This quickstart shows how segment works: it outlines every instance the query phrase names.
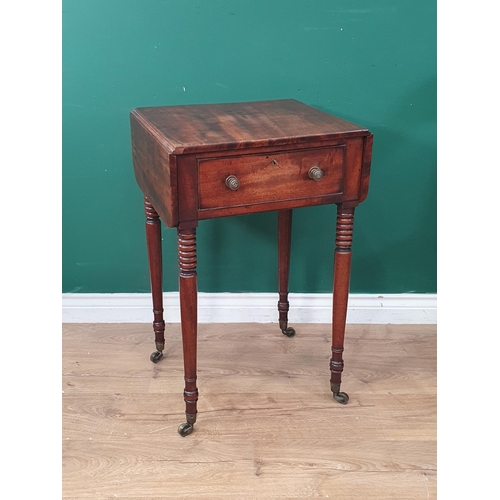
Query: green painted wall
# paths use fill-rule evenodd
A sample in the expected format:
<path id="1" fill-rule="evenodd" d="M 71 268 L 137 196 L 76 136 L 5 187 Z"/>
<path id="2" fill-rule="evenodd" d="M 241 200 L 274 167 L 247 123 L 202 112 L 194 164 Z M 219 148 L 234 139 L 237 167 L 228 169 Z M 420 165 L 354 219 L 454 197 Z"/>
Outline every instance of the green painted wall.
<path id="1" fill-rule="evenodd" d="M 63 292 L 149 292 L 142 197 L 133 177 L 128 116 L 133 107 L 146 106 L 293 98 L 369 128 L 375 135 L 370 194 L 356 212 L 351 292 L 364 293 L 436 292 L 436 2 L 428 0 L 319 0 L 312 2 L 293 0 L 63 0 Z M 276 287 L 276 213 L 263 214 L 201 222 L 198 231 L 199 291 L 274 291 Z M 291 287 L 292 292 L 331 292 L 335 218 L 335 206 L 300 209 L 294 212 Z M 177 290 L 176 231 L 163 229 L 165 291 Z"/>

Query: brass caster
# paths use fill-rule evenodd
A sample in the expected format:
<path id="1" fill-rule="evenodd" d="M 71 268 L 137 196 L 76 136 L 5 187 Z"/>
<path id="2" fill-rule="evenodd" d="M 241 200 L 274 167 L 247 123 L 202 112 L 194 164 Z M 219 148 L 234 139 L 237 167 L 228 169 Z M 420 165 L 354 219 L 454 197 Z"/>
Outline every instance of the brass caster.
<path id="1" fill-rule="evenodd" d="M 295 332 L 294 328 L 290 327 L 289 328 L 283 329 L 282 328 L 282 333 L 288 337 L 290 338 L 295 336 L 296 332 Z"/>
<path id="2" fill-rule="evenodd" d="M 349 400 L 349 396 L 344 392 L 337 392 L 339 393 L 334 393 L 333 396 L 334 399 L 341 404 L 346 405 Z"/>
<path id="3" fill-rule="evenodd" d="M 151 354 L 150 359 L 154 364 L 158 363 L 163 356 L 163 353 L 160 351 L 156 351 Z"/>
<path id="4" fill-rule="evenodd" d="M 192 433 L 194 429 L 194 427 L 192 424 L 188 423 L 184 423 L 180 425 L 178 429 L 178 434 L 179 432 L 180 436 L 184 437 Z"/>

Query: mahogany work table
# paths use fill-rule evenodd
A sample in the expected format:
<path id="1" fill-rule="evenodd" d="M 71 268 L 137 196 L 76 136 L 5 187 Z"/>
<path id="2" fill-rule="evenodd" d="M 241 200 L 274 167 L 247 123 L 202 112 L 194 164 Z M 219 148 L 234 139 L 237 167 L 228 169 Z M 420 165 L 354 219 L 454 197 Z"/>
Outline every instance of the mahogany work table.
<path id="1" fill-rule="evenodd" d="M 163 356 L 165 323 L 163 318 L 162 281 L 161 219 L 170 228 L 177 228 L 181 319 L 185 380 L 184 398 L 186 407 L 186 422 L 179 427 L 179 435 L 185 436 L 191 433 L 197 416 L 197 266 L 196 229 L 200 220 L 268 211 L 278 211 L 279 328 L 286 336 L 293 337 L 296 331 L 288 325 L 288 282 L 290 255 L 292 208 L 335 203 L 337 207 L 336 244 L 334 255 L 332 353 L 330 362 L 331 384 L 334 399 L 343 405 L 350 399 L 340 389 L 343 366 L 343 349 L 351 263 L 351 248 L 355 207 L 366 198 L 368 190 L 373 136 L 368 130 L 294 100 L 275 100 L 258 102 L 151 107 L 137 108 L 131 114 L 132 151 L 136 180 L 144 195 L 147 243 L 152 293 L 156 350 L 150 357 L 155 364 Z"/>

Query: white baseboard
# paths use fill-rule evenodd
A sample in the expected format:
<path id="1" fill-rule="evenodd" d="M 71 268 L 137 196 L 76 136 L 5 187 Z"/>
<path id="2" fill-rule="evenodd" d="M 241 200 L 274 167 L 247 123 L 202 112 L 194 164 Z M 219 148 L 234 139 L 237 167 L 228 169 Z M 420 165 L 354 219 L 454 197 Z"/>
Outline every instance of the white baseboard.
<path id="1" fill-rule="evenodd" d="M 437 324 L 437 294 L 351 294 L 349 298 L 347 322 L 353 324 Z M 152 303 L 150 294 L 69 294 L 62 295 L 62 323 L 152 323 Z M 198 322 L 203 323 L 274 323 L 278 321 L 277 303 L 278 293 L 199 293 L 198 297 Z M 332 311 L 332 294 L 304 294 L 290 293 L 289 298 L 290 305 L 289 324 L 310 323 L 331 323 Z M 180 323 L 179 300 L 179 292 L 168 292 L 163 294 L 164 304 L 164 316 L 167 323 Z"/>

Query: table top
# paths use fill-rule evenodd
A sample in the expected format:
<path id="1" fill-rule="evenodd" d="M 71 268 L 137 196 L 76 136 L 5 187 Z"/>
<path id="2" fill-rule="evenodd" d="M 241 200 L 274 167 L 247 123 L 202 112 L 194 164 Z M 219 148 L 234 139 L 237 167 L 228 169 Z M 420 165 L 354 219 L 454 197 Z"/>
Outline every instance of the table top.
<path id="1" fill-rule="evenodd" d="M 135 109 L 131 114 L 166 147 L 171 154 L 182 154 L 256 147 L 291 145 L 314 141 L 326 141 L 336 138 L 364 136 L 371 135 L 367 129 L 341 119 L 292 99 L 234 103 L 145 107 Z"/>

